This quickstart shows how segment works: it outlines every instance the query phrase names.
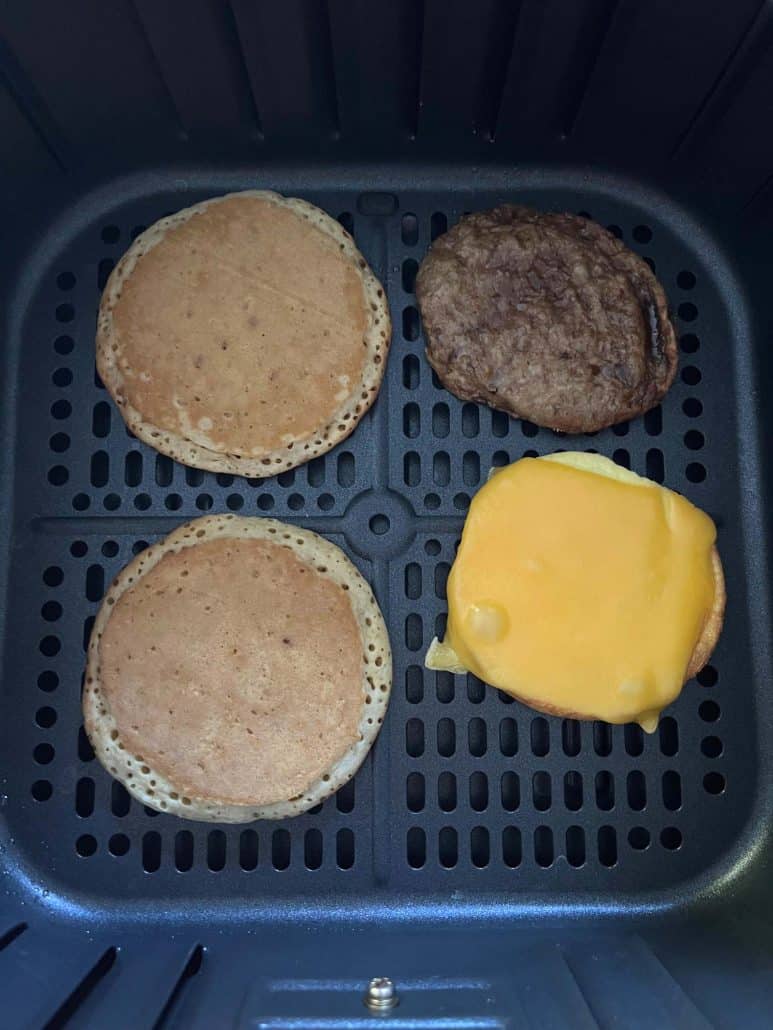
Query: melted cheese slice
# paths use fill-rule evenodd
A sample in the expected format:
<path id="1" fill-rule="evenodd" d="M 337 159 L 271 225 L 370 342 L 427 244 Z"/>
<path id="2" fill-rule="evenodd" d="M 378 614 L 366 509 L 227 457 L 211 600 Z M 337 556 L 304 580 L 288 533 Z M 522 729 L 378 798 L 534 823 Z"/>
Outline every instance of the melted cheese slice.
<path id="1" fill-rule="evenodd" d="M 656 728 L 660 711 L 679 695 L 689 662 L 713 603 L 715 588 L 711 554 L 717 532 L 711 519 L 684 498 L 597 455 L 570 453 L 535 459 L 526 458 L 496 472 L 474 498 L 468 514 L 458 554 L 448 580 L 448 622 L 445 643 L 433 642 L 427 657 L 427 667 L 472 672 L 482 680 L 540 708 L 615 723 L 637 721 L 650 733 Z"/>

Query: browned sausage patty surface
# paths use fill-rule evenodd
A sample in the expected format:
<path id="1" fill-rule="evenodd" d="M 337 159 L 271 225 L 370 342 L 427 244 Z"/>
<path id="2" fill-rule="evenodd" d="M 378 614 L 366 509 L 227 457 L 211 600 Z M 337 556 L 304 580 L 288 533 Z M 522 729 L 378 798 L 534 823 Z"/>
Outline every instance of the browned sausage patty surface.
<path id="1" fill-rule="evenodd" d="M 478 401 L 541 425 L 565 432 L 589 432 L 641 414 L 659 403 L 673 381 L 677 366 L 677 344 L 663 289 L 646 263 L 597 223 L 576 215 L 539 212 L 522 206 L 504 205 L 493 210 L 472 214 L 435 241 L 419 270 L 416 289 L 426 336 L 428 359 L 447 389 L 462 399 Z"/>

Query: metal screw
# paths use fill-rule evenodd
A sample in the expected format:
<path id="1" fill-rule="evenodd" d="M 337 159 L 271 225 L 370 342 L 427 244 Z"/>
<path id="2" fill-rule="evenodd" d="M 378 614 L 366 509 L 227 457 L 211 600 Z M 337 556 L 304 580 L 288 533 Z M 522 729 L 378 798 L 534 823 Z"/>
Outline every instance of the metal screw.
<path id="1" fill-rule="evenodd" d="M 370 980 L 364 999 L 364 1004 L 373 1012 L 383 1012 L 393 1008 L 399 1004 L 399 999 L 394 984 L 391 979 L 384 977 L 377 977 Z"/>

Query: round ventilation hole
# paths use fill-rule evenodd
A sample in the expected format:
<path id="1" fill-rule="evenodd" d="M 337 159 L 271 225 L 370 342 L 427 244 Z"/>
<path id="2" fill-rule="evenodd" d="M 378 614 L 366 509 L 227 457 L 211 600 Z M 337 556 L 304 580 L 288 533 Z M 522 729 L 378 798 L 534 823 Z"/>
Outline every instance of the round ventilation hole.
<path id="1" fill-rule="evenodd" d="M 58 420 L 62 420 L 68 418 L 72 412 L 72 408 L 70 402 L 63 400 L 58 400 L 53 403 L 50 410 L 52 417 Z"/>
<path id="2" fill-rule="evenodd" d="M 634 827 L 629 831 L 628 838 L 630 846 L 636 850 L 645 850 L 650 844 L 650 833 L 645 827 Z"/>
<path id="3" fill-rule="evenodd" d="M 708 736 L 703 738 L 701 745 L 701 751 L 706 757 L 713 758 L 717 758 L 721 756 L 723 752 L 723 744 L 720 738 L 716 736 Z"/>
<path id="4" fill-rule="evenodd" d="M 36 801 L 43 802 L 49 800 L 53 792 L 52 784 L 47 780 L 37 780 L 32 784 L 31 791 L 33 797 Z"/>
<path id="5" fill-rule="evenodd" d="M 684 290 L 689 290 L 693 289 L 696 283 L 696 277 L 691 271 L 685 270 L 681 270 L 677 276 L 677 285 Z"/>
<path id="6" fill-rule="evenodd" d="M 700 704 L 698 711 L 700 718 L 704 721 L 709 722 L 713 722 L 718 720 L 720 716 L 720 707 L 715 701 L 705 701 Z"/>
<path id="7" fill-rule="evenodd" d="M 38 688 L 45 692 L 53 692 L 58 686 L 59 682 L 59 678 L 57 674 L 49 669 L 39 674 L 37 682 Z"/>
<path id="8" fill-rule="evenodd" d="M 665 827 L 660 834 L 660 839 L 662 846 L 668 850 L 676 850 L 682 845 L 682 833 L 675 827 Z"/>
<path id="9" fill-rule="evenodd" d="M 718 795 L 724 792 L 726 785 L 725 777 L 720 772 L 712 771 L 705 775 L 703 781 L 703 786 L 707 793 L 714 795 Z"/>
<path id="10" fill-rule="evenodd" d="M 63 609 L 59 603 L 54 601 L 45 602 L 41 609 L 41 615 L 44 620 L 50 622 L 56 621 L 61 617 Z"/>
<path id="11" fill-rule="evenodd" d="M 121 857 L 127 854 L 130 848 L 130 840 L 125 834 L 119 833 L 111 836 L 108 843 L 108 850 L 112 856 Z"/>
<path id="12" fill-rule="evenodd" d="M 33 752 L 33 757 L 36 763 L 43 765 L 49 764 L 53 759 L 55 755 L 55 751 L 52 745 L 48 743 L 41 743 L 36 746 Z"/>
<path id="13" fill-rule="evenodd" d="M 84 857 L 89 857 L 95 854 L 97 847 L 97 841 L 91 834 L 84 834 L 79 837 L 76 842 L 76 851 L 79 856 Z"/>
<path id="14" fill-rule="evenodd" d="M 64 577 L 62 569 L 57 566 L 48 566 L 43 573 L 43 580 L 46 585 L 50 587 L 58 587 L 62 582 Z"/>
<path id="15" fill-rule="evenodd" d="M 715 686 L 719 677 L 716 668 L 711 665 L 706 665 L 703 669 L 698 672 L 696 678 L 698 682 L 701 686 L 709 688 Z"/>
<path id="16" fill-rule="evenodd" d="M 74 348 L 74 342 L 71 336 L 65 335 L 60 335 L 54 342 L 54 349 L 57 354 L 62 355 L 66 355 L 72 352 Z"/>
<path id="17" fill-rule="evenodd" d="M 38 709 L 35 716 L 35 721 L 39 727 L 46 729 L 51 728 L 56 722 L 57 718 L 57 714 L 55 709 L 49 706 L 45 706 Z"/>
<path id="18" fill-rule="evenodd" d="M 57 277 L 56 281 L 58 288 L 64 291 L 72 289 L 76 283 L 76 277 L 71 271 L 62 271 Z"/>
<path id="19" fill-rule="evenodd" d="M 698 314 L 698 310 L 696 306 L 690 302 L 686 302 L 679 305 L 678 310 L 678 316 L 682 321 L 691 322 L 697 318 Z"/>

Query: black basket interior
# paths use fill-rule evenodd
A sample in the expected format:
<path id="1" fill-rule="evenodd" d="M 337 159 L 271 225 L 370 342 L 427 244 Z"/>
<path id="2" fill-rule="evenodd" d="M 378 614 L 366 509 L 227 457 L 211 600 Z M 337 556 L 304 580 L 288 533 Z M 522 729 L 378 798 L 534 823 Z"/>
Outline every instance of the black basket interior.
<path id="1" fill-rule="evenodd" d="M 66 5 L 18 2 L 0 14 L 0 113 L 4 207 L 1 509 L 7 528 L 0 572 L 5 601 L 3 635 L 0 951 L 10 986 L 12 1024 L 270 1026 L 369 1026 L 360 995 L 370 975 L 395 976 L 402 1002 L 387 1021 L 410 1026 L 768 1026 L 773 1004 L 770 922 L 770 665 L 767 446 L 771 437 L 769 248 L 773 143 L 763 121 L 773 86 L 773 8 L 747 1 L 705 9 L 695 2 L 356 3 L 78 2 Z M 226 511 L 276 517 L 314 529 L 342 546 L 373 585 L 389 624 L 395 663 L 393 699 L 378 743 L 354 781 L 317 809 L 287 822 L 228 828 L 189 823 L 145 809 L 99 767 L 81 727 L 80 694 L 86 643 L 105 588 L 129 558 L 191 516 Z M 340 219 L 387 288 L 395 328 L 386 379 L 377 403 L 352 436 L 328 454 L 275 478 L 247 479 L 186 468 L 140 444 L 126 429 L 94 370 L 94 315 L 109 271 L 134 237 L 157 218 L 207 196 L 240 188 L 270 188 L 308 199 Z M 715 518 L 728 585 L 728 616 L 716 655 L 664 716 L 657 733 L 539 716 L 473 678 L 423 670 L 425 647 L 445 629 L 445 583 L 470 500 L 492 466 L 567 447 L 595 451 L 684 493 Z M 506 201 L 584 214 L 609 228 L 649 262 L 666 289 L 680 341 L 680 375 L 662 405 L 644 417 L 595 434 L 567 438 L 450 396 L 427 365 L 413 283 L 429 243 L 466 213 Z"/>

